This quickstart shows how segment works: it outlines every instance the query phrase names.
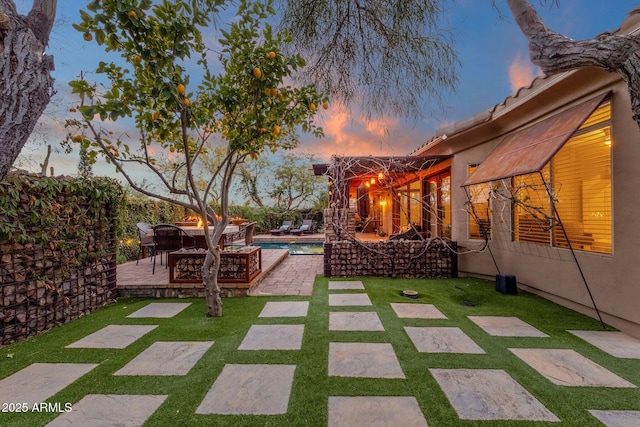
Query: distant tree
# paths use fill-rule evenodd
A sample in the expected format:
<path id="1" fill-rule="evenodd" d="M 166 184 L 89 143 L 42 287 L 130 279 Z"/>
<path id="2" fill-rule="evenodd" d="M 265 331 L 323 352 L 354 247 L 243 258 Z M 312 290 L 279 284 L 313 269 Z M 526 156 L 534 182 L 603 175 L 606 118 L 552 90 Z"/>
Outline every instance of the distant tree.
<path id="1" fill-rule="evenodd" d="M 14 2 L 9 0 L 0 0 L 0 154 L 0 180 L 4 177 L 17 158 L 54 93 L 53 85 L 54 81 L 50 74 L 54 67 L 52 56 L 45 54 L 55 17 L 57 0 L 34 0 L 31 10 L 26 17 L 18 14 Z"/>
<path id="2" fill-rule="evenodd" d="M 239 186 L 244 196 L 257 206 L 262 207 L 270 205 L 279 210 L 297 210 L 310 207 L 326 187 L 326 181 L 324 177 L 315 176 L 310 166 L 315 160 L 315 155 L 293 154 L 287 154 L 279 158 L 279 162 L 271 162 L 263 157 L 242 165 L 239 171 L 240 177 Z"/>
<path id="3" fill-rule="evenodd" d="M 191 0 L 166 0 L 162 2 L 147 0 L 96 0 L 89 3 L 86 11 L 81 11 L 82 22 L 74 27 L 88 39 L 92 38 L 107 51 L 117 52 L 129 66 L 100 62 L 96 73 L 109 81 L 105 88 L 80 79 L 69 83 L 83 101 L 78 108 L 83 119 L 68 123 L 73 130 L 67 138 L 87 149 L 91 160 L 100 154 L 120 172 L 132 188 L 146 195 L 191 209 L 203 218 L 208 249 L 202 271 L 209 316 L 222 316 L 222 307 L 217 280 L 221 253 L 217 244 L 228 222 L 229 192 L 235 171 L 247 158 L 258 157 L 264 150 L 294 149 L 298 142 L 297 129 L 321 136 L 323 131 L 313 123 L 317 107 L 327 100 L 312 85 L 293 87 L 286 84 L 293 72 L 305 65 L 301 55 L 282 55 L 281 47 L 287 40 L 287 35 L 273 31 L 266 21 L 274 12 L 269 1 L 261 3 L 240 0 L 237 17 L 227 30 L 221 31 L 219 62 L 222 73 L 212 73 L 207 55 L 211 53 L 205 43 L 201 32 L 222 2 Z M 215 168 L 203 181 L 197 179 L 202 161 L 210 155 L 206 148 L 207 141 L 217 138 L 225 141 L 223 157 L 210 164 Z M 140 134 L 139 140 L 123 139 L 108 132 L 109 123 L 124 118 L 133 119 Z M 144 168 L 161 183 L 155 189 L 141 185 L 130 173 L 130 166 Z M 190 76 L 197 70 L 202 73 L 202 81 L 196 89 L 189 88 Z M 211 202 L 214 187 L 218 189 L 220 209 L 216 211 Z M 191 55 L 199 56 L 196 67 Z M 166 159 L 162 168 L 160 159 Z"/>

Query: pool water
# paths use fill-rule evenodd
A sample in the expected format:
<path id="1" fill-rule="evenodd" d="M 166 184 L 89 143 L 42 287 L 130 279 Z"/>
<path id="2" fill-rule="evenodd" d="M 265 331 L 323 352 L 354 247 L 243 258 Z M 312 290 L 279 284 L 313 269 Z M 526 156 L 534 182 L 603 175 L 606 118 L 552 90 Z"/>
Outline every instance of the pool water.
<path id="1" fill-rule="evenodd" d="M 264 249 L 288 249 L 291 255 L 323 255 L 323 243 L 319 242 L 296 243 L 288 242 L 253 242 L 253 246 L 258 246 Z"/>

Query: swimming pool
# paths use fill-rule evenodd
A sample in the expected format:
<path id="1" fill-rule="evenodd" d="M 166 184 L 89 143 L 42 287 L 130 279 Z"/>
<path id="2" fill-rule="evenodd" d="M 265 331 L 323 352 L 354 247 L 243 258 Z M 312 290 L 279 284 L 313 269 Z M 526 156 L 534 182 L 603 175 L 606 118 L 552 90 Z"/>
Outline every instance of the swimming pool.
<path id="1" fill-rule="evenodd" d="M 258 246 L 264 249 L 288 249 L 291 255 L 323 255 L 323 242 L 253 242 L 254 246 Z"/>

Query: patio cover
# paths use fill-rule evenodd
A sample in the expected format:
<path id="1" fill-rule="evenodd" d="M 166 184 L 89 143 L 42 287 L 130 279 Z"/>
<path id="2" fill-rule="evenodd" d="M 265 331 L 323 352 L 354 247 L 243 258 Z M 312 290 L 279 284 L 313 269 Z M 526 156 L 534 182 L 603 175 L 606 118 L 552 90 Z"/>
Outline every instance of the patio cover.
<path id="1" fill-rule="evenodd" d="M 580 104 L 523 129 L 515 131 L 505 136 L 499 144 L 467 179 L 462 185 L 462 187 L 531 173 L 540 171 L 562 147 L 597 108 L 608 94 L 607 93 Z"/>

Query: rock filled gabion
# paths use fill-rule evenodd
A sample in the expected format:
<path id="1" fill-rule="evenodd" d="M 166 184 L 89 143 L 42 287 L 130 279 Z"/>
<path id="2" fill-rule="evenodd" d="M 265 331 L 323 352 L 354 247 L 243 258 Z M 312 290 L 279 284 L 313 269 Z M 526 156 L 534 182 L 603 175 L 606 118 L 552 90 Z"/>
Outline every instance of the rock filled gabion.
<path id="1" fill-rule="evenodd" d="M 23 189 L 15 196 L 10 189 L 21 184 L 0 185 L 0 198 L 9 203 L 15 200 L 16 212 L 0 211 L 0 220 L 8 224 L 21 224 L 25 231 L 0 234 L 0 346 L 29 337 L 87 314 L 116 300 L 116 201 L 108 200 L 96 204 L 91 190 L 84 189 L 70 178 L 46 178 L 25 176 Z M 34 222 L 32 218 L 45 216 L 51 221 L 44 226 Z M 47 210 L 42 207 L 45 202 L 49 203 Z"/>
<path id="2" fill-rule="evenodd" d="M 404 240 L 397 240 L 373 242 L 341 241 L 326 243 L 324 251 L 325 261 L 325 277 L 335 277 L 364 276 L 402 278 L 448 278 L 457 276 L 457 257 L 455 253 L 455 244 L 438 239 L 424 241 Z"/>

